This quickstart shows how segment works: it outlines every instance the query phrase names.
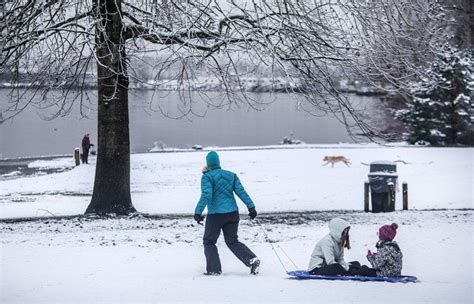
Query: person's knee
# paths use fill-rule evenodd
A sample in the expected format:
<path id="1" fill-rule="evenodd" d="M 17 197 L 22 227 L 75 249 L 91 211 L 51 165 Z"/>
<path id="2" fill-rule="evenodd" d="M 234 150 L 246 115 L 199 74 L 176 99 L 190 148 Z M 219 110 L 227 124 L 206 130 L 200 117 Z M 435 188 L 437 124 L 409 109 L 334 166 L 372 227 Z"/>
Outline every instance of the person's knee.
<path id="1" fill-rule="evenodd" d="M 353 261 L 349 262 L 349 264 L 350 266 L 361 267 L 361 266 L 360 262 L 356 261 Z"/>
<path id="2" fill-rule="evenodd" d="M 205 237 L 204 236 L 203 241 L 204 246 L 212 246 L 216 244 L 217 240 L 216 240 L 212 238 L 207 238 Z"/>
<path id="3" fill-rule="evenodd" d="M 312 274 L 321 275 L 347 275 L 349 274 L 340 264 L 336 263 L 328 265 L 327 265 L 320 268 L 315 268 L 317 269 L 312 270 Z"/>
<path id="4" fill-rule="evenodd" d="M 226 237 L 225 240 L 226 245 L 229 247 L 233 246 L 239 242 L 237 237 Z"/>

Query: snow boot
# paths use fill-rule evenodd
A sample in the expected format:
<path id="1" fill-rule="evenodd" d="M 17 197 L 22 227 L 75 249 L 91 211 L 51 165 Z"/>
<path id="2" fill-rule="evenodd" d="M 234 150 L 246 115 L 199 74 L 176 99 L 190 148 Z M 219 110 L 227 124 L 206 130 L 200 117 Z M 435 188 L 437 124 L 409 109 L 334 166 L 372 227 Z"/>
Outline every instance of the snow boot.
<path id="1" fill-rule="evenodd" d="M 221 274 L 221 272 L 207 272 L 202 274 L 206 275 L 204 276 L 220 276 Z"/>
<path id="2" fill-rule="evenodd" d="M 255 275 L 259 274 L 260 262 L 260 260 L 256 257 L 250 260 L 250 272 L 251 274 Z"/>

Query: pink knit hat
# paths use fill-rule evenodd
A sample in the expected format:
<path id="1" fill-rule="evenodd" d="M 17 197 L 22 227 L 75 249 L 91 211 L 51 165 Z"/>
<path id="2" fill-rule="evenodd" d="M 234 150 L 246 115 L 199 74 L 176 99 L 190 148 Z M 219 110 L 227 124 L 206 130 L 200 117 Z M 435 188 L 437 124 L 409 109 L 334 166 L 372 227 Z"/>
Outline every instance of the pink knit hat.
<path id="1" fill-rule="evenodd" d="M 395 238 L 396 234 L 396 229 L 397 231 L 398 225 L 395 223 L 390 224 L 392 225 L 386 225 L 382 226 L 379 230 L 379 239 L 385 241 L 391 241 Z"/>

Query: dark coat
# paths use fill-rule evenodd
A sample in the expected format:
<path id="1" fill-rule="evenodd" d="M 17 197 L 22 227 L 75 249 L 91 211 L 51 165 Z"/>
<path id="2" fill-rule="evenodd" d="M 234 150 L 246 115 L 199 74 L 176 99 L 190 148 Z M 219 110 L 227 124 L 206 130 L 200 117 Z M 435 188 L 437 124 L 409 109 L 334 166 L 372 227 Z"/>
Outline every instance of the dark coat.
<path id="1" fill-rule="evenodd" d="M 89 137 L 85 136 L 84 136 L 82 140 L 82 146 L 83 150 L 89 150 L 92 145 L 91 145 Z"/>

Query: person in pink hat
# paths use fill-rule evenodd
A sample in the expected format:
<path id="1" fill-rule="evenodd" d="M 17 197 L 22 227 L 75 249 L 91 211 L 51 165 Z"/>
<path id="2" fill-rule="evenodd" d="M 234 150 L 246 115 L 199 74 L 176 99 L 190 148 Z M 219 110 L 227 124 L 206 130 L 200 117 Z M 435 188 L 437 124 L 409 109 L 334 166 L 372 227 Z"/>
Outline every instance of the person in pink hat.
<path id="1" fill-rule="evenodd" d="M 368 260 L 379 277 L 388 277 L 401 276 L 402 267 L 403 265 L 402 261 L 403 255 L 397 242 L 393 241 L 396 235 L 398 226 L 395 222 L 390 225 L 381 226 L 378 232 L 379 240 L 376 244 L 377 252 L 373 253 L 368 249 L 367 258 Z"/>

